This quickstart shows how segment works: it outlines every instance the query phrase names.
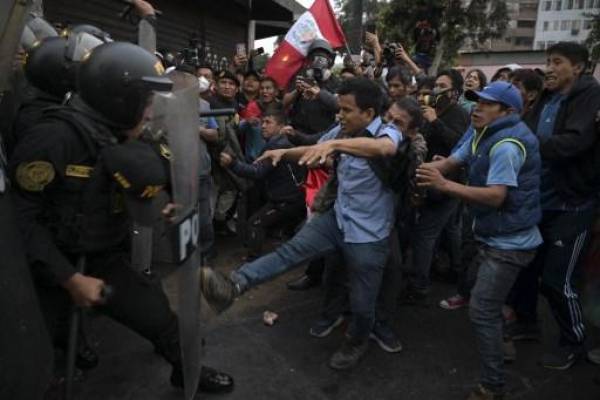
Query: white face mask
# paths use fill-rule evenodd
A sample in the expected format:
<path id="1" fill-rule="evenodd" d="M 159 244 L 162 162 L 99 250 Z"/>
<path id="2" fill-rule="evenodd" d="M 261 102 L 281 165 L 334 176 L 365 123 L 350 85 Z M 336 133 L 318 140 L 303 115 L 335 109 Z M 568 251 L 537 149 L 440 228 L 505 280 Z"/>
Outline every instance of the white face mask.
<path id="1" fill-rule="evenodd" d="M 210 89 L 210 82 L 204 77 L 202 76 L 198 78 L 199 86 L 199 93 L 201 94 L 206 92 L 206 91 Z"/>

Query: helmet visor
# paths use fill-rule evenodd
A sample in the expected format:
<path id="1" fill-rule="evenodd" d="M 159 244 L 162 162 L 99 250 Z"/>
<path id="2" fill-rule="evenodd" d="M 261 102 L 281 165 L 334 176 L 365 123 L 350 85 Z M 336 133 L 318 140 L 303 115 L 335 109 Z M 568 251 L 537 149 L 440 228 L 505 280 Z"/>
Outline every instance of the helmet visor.
<path id="1" fill-rule="evenodd" d="M 80 32 L 69 36 L 65 57 L 69 60 L 75 62 L 80 62 L 86 58 L 94 48 L 104 43 L 104 41 L 91 34 L 84 32 Z"/>

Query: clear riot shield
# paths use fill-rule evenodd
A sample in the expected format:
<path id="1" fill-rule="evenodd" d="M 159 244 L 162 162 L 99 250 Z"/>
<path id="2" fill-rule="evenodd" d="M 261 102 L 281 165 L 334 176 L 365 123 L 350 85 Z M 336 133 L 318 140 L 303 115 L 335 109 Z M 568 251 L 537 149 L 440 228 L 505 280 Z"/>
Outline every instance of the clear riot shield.
<path id="1" fill-rule="evenodd" d="M 10 78 L 14 60 L 14 55 L 16 54 L 26 21 L 28 11 L 32 4 L 31 0 L 27 1 L 17 0 L 4 0 L 0 2 L 0 94 L 9 89 Z"/>
<path id="2" fill-rule="evenodd" d="M 197 389 L 201 367 L 202 337 L 200 311 L 199 269 L 200 263 L 198 198 L 200 157 L 199 153 L 198 118 L 199 101 L 198 92 L 198 81 L 195 76 L 179 71 L 175 71 L 168 76 L 174 82 L 173 91 L 167 94 L 159 93 L 155 95 L 153 104 L 154 112 L 151 131 L 161 131 L 167 141 L 170 154 L 172 201 L 175 205 L 176 214 L 171 227 L 172 262 L 178 266 L 169 279 L 177 297 L 176 310 L 179 319 L 180 337 L 183 367 L 185 400 L 190 400 L 194 398 Z"/>

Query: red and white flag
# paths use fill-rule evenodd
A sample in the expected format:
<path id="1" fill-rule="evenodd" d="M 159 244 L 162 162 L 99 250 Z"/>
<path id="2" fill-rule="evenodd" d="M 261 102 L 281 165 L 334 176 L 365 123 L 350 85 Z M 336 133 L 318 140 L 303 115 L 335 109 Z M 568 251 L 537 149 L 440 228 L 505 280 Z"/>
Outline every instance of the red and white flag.
<path id="1" fill-rule="evenodd" d="M 308 53 L 308 49 L 315 39 L 325 39 L 331 44 L 332 48 L 342 47 L 346 41 L 340 25 L 335 16 L 329 0 L 315 0 L 312 6 L 292 26 L 266 66 L 266 74 L 274 79 L 281 88 L 285 88 L 290 80 L 301 68 Z"/>

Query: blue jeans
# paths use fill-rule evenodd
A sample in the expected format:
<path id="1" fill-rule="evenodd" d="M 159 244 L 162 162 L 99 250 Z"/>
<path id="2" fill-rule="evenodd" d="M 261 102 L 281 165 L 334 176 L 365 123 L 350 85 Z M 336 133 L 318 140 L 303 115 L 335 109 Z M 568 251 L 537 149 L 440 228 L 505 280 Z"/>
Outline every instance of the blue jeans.
<path id="1" fill-rule="evenodd" d="M 337 250 L 343 254 L 348 272 L 350 287 L 350 304 L 353 317 L 348 333 L 354 340 L 367 340 L 375 318 L 375 307 L 384 269 L 389 253 L 389 244 L 388 237 L 377 242 L 365 243 L 344 243 L 343 233 L 338 227 L 333 209 L 325 213 L 314 217 L 290 240 L 274 251 L 250 263 L 245 264 L 232 273 L 232 279 L 237 282 L 245 289 L 262 283 L 301 265 L 305 262 L 325 255 Z"/>
<path id="2" fill-rule="evenodd" d="M 486 245 L 480 245 L 478 257 L 479 267 L 476 282 L 471 292 L 469 315 L 477 336 L 481 365 L 481 385 L 494 390 L 502 390 L 505 383 L 504 368 L 503 339 L 503 326 L 502 307 L 520 271 L 534 259 L 535 250 L 525 250 L 515 251 L 494 249 Z"/>

